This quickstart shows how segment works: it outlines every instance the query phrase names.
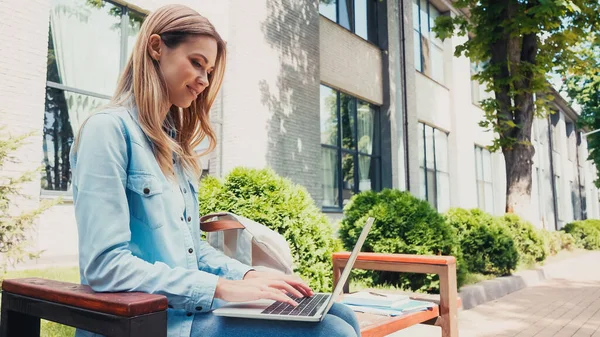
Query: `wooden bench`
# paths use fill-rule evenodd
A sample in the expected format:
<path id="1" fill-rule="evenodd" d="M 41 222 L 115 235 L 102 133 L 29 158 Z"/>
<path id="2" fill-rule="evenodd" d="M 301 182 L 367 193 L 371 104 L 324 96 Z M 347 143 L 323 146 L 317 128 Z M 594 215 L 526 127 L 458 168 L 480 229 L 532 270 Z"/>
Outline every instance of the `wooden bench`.
<path id="1" fill-rule="evenodd" d="M 2 284 L 2 300 L 0 330 L 0 337 L 38 337 L 40 333 L 40 319 L 52 321 L 112 337 L 167 337 L 167 300 L 165 296 L 140 293 L 96 293 L 88 286 L 64 282 L 35 278 L 5 279 Z M 419 323 L 435 324 L 441 326 L 443 337 L 458 337 L 456 315 L 458 304 L 456 285 L 456 266 L 454 257 L 361 253 L 356 262 L 354 268 L 363 269 L 436 274 L 440 275 L 441 293 L 439 304 L 433 310 L 414 313 L 398 317 L 389 317 L 366 314 L 358 314 L 361 325 L 361 334 L 365 337 L 383 336 Z M 349 257 L 350 253 L 335 253 L 333 256 L 334 280 L 336 284 Z M 344 288 L 348 292 L 347 283 Z"/>
<path id="2" fill-rule="evenodd" d="M 432 310 L 413 313 L 401 316 L 391 317 L 369 314 L 357 313 L 361 327 L 361 336 L 366 337 L 374 337 L 385 336 L 392 333 L 420 323 L 441 326 L 441 337 L 458 337 L 457 313 L 460 303 L 457 292 L 456 273 L 456 259 L 451 256 L 431 256 L 396 254 L 359 253 L 353 268 L 356 269 L 433 274 L 439 275 L 440 281 L 440 294 L 438 303 Z M 333 266 L 334 286 L 336 285 L 349 258 L 350 252 L 333 253 Z M 431 296 L 425 296 L 421 294 L 413 294 L 413 298 L 432 300 Z M 344 284 L 344 293 L 349 293 L 349 283 Z"/>
<path id="3" fill-rule="evenodd" d="M 167 300 L 165 296 L 142 293 L 96 293 L 88 286 L 64 282 L 35 278 L 5 279 L 2 284 L 2 298 L 0 328 L 0 337 L 40 337 L 40 319 L 48 320 L 112 337 L 167 337 Z"/>

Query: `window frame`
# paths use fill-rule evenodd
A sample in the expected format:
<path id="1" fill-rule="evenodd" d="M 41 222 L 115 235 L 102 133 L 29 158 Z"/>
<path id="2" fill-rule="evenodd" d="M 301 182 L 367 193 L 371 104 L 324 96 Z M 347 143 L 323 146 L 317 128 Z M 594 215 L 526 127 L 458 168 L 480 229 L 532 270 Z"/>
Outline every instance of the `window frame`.
<path id="1" fill-rule="evenodd" d="M 475 173 L 478 207 L 478 208 L 489 213 L 494 214 L 495 210 L 494 185 L 493 172 L 492 153 L 484 147 L 478 145 L 474 145 L 475 156 L 476 174 Z M 489 155 L 490 164 L 489 166 L 490 170 L 489 175 L 489 182 L 486 179 L 484 156 L 486 151 Z M 489 201 L 486 199 L 485 188 L 487 186 L 489 186 L 491 190 L 491 195 L 492 199 Z M 483 187 L 483 195 L 480 195 L 480 183 Z M 481 180 L 479 176 L 477 168 L 481 168 Z M 487 206 L 488 202 L 492 205 L 489 211 Z M 483 198 L 483 205 L 481 205 L 480 202 Z"/>
<path id="2" fill-rule="evenodd" d="M 366 38 L 356 33 L 356 17 L 355 4 L 356 0 L 352 0 L 350 8 L 347 9 L 350 13 L 350 28 L 343 26 L 340 22 L 340 7 L 339 2 L 345 0 L 335 0 L 335 11 L 336 19 L 334 20 L 324 15 L 319 11 L 320 16 L 334 23 L 367 42 L 378 46 L 379 41 L 378 34 L 378 26 L 377 21 L 379 13 L 376 0 L 366 0 L 367 18 L 366 26 L 367 28 L 367 36 Z M 319 3 L 319 9 L 320 7 L 320 1 Z"/>
<path id="3" fill-rule="evenodd" d="M 128 38 L 130 29 L 129 25 L 130 13 L 134 13 L 137 15 L 145 18 L 148 14 L 132 8 L 129 5 L 120 3 L 110 0 L 102 0 L 103 3 L 112 5 L 121 9 L 120 22 L 120 32 L 121 36 L 119 53 L 120 55 L 119 73 L 122 73 L 127 63 L 128 49 Z M 69 86 L 49 80 L 47 73 L 44 94 L 45 98 L 49 88 L 96 98 L 110 100 L 111 96 L 90 91 Z M 65 191 L 64 190 L 46 189 L 40 186 L 40 195 L 42 198 L 49 199 L 62 198 L 68 201 L 72 201 L 73 192 L 70 188 Z M 72 175 L 71 168 L 69 168 L 69 175 Z M 45 133 L 42 137 L 46 137 Z M 40 179 L 44 179 L 43 175 Z M 51 28 L 49 27 L 49 33 Z M 44 117 L 46 112 L 44 111 Z"/>
<path id="4" fill-rule="evenodd" d="M 324 144 L 320 141 L 320 149 L 327 149 L 336 151 L 336 164 L 335 166 L 337 179 L 336 183 L 338 187 L 337 195 L 338 201 L 338 205 L 322 205 L 321 209 L 325 212 L 339 213 L 343 210 L 344 204 L 343 194 L 344 190 L 343 185 L 344 179 L 343 174 L 342 159 L 345 154 L 349 154 L 353 156 L 354 169 L 353 176 L 354 184 L 352 192 L 355 194 L 360 193 L 359 186 L 360 176 L 359 155 L 370 157 L 375 167 L 374 178 L 372 182 L 372 190 L 377 191 L 381 190 L 382 171 L 381 156 L 381 135 L 379 131 L 381 128 L 382 119 L 379 106 L 373 104 L 362 100 L 350 94 L 341 91 L 325 84 L 321 83 L 319 87 L 326 87 L 336 94 L 336 120 L 337 124 L 336 141 L 336 145 Z M 374 113 L 373 122 L 373 148 L 371 154 L 360 152 L 358 148 L 358 109 L 358 101 L 368 104 Z M 354 102 L 351 117 L 355 120 L 352 130 L 354 137 L 353 149 L 345 148 L 342 143 L 341 94 L 351 97 Z M 323 172 L 323 167 L 321 163 L 321 172 Z"/>
<path id="5" fill-rule="evenodd" d="M 448 178 L 448 182 L 450 181 L 449 170 L 449 166 L 447 171 L 443 171 L 438 168 L 438 162 L 436 141 L 437 133 L 441 133 L 445 135 L 446 139 L 446 145 L 448 145 L 449 132 L 443 130 L 419 121 L 420 132 L 420 136 L 422 140 L 423 149 L 423 161 L 419 163 L 419 170 L 422 170 L 424 174 L 424 195 L 420 195 L 420 197 L 429 202 L 437 210 L 439 210 L 440 205 L 438 185 L 439 185 L 439 179 L 438 175 L 446 175 Z M 431 137 L 433 144 L 433 168 L 428 167 L 427 163 L 428 161 L 427 151 L 428 147 L 427 138 L 427 128 L 432 129 Z M 433 173 L 434 180 L 433 191 L 434 195 L 433 198 L 434 202 L 430 201 L 429 190 L 429 184 L 428 173 Z M 450 156 L 446 152 L 448 166 L 450 165 L 449 160 Z M 450 200 L 450 196 L 448 194 L 448 204 Z"/>
<path id="6" fill-rule="evenodd" d="M 415 68 L 418 72 L 437 83 L 445 87 L 446 78 L 445 73 L 445 68 L 444 60 L 445 50 L 443 40 L 438 43 L 430 36 L 432 27 L 431 22 L 431 6 L 438 12 L 441 17 L 444 13 L 428 0 L 416 0 L 417 12 L 417 18 L 412 18 L 418 22 L 416 25 L 419 29 L 415 29 L 415 24 L 413 21 L 413 37 L 417 33 L 419 37 L 418 46 L 420 57 L 420 61 L 415 60 Z M 423 42 L 424 37 L 429 43 L 428 49 L 429 51 L 429 57 L 431 68 L 433 69 L 432 52 L 430 51 L 434 48 L 438 48 L 442 57 L 441 79 L 437 79 L 433 74 L 433 70 L 430 70 L 431 74 L 427 74 L 424 67 L 425 63 L 425 58 Z M 427 15 L 427 36 L 422 32 L 423 24 L 421 16 L 421 2 L 423 1 L 427 3 L 427 7 L 426 11 Z M 415 6 L 414 1 L 412 6 Z M 417 47 L 415 41 L 415 47 Z"/>

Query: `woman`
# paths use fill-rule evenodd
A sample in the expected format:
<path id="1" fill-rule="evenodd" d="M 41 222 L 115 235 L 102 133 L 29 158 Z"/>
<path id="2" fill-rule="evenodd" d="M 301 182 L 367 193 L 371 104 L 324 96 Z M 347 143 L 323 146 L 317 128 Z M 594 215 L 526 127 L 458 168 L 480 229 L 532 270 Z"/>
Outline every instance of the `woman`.
<path id="1" fill-rule="evenodd" d="M 221 85 L 225 68 L 226 52 L 225 44 L 208 20 L 189 8 L 179 5 L 162 7 L 147 17 L 109 107 L 91 116 L 81 129 L 71 154 L 75 210 L 79 233 L 80 269 L 81 282 L 100 292 L 138 291 L 164 295 L 168 298 L 168 337 L 251 336 L 356 336 L 360 334 L 355 316 L 346 306 L 336 304 L 321 323 L 298 323 L 216 317 L 210 312 L 219 304 L 215 299 L 234 302 L 261 299 L 269 299 L 295 304 L 285 293 L 301 297 L 312 295 L 312 291 L 300 277 L 259 272 L 218 252 L 200 238 L 197 197 L 200 169 L 194 149 L 206 136 L 210 142 L 209 152 L 215 147 L 215 136 L 209 121 L 209 111 Z M 76 336 L 94 336 L 88 332 L 79 330 Z"/>

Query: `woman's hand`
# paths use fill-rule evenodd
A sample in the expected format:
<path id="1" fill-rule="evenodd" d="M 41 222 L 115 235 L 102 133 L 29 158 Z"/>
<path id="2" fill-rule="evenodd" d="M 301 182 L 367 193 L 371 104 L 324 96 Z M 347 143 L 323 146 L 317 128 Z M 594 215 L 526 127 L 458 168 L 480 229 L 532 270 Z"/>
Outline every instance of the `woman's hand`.
<path id="1" fill-rule="evenodd" d="M 270 280 L 254 278 L 235 281 L 219 278 L 214 296 L 228 302 L 242 302 L 263 299 L 267 299 L 287 303 L 296 306 L 298 303 L 285 294 L 290 293 L 298 297 L 302 297 L 301 293 L 286 282 L 279 280 Z"/>
<path id="2" fill-rule="evenodd" d="M 275 280 L 279 280 L 283 281 L 292 286 L 297 290 L 301 292 L 303 296 L 298 296 L 294 294 L 297 297 L 312 296 L 315 294 L 312 290 L 301 278 L 296 275 L 289 275 L 278 273 L 266 272 L 262 272 L 251 270 L 244 275 L 244 280 L 249 279 L 256 279 Z"/>
<path id="3" fill-rule="evenodd" d="M 215 297 L 228 302 L 241 302 L 262 299 L 269 299 L 290 304 L 296 306 L 298 303 L 286 295 L 286 293 L 292 294 L 296 297 L 312 296 L 313 292 L 310 288 L 303 280 L 296 276 L 273 273 L 250 271 L 245 275 L 243 280 L 235 281 L 220 278 L 217 284 L 215 293 Z"/>

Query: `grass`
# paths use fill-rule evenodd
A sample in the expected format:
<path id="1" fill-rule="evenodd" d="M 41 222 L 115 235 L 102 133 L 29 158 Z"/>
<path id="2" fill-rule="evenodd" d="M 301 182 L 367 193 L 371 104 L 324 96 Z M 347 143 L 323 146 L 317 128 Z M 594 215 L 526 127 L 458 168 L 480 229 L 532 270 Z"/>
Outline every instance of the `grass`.
<path id="1" fill-rule="evenodd" d="M 79 283 L 79 271 L 77 267 L 61 267 L 59 268 L 37 269 L 28 270 L 12 271 L 7 272 L 1 279 L 17 278 L 37 277 L 75 283 Z M 41 337 L 73 337 L 75 332 L 75 328 L 44 320 L 43 320 L 41 322 Z"/>

